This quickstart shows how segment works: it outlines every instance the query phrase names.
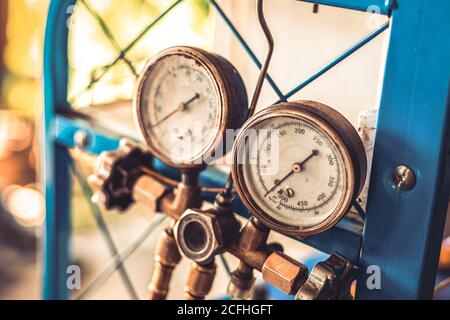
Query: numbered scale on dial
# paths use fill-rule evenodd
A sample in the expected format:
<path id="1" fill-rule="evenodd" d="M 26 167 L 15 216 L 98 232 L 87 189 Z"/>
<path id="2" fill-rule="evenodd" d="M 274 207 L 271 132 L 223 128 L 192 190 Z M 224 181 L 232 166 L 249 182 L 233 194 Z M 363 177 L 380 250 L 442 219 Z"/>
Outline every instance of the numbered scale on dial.
<path id="1" fill-rule="evenodd" d="M 246 90 L 243 81 L 234 67 L 222 57 L 197 48 L 187 47 L 172 47 L 160 53 L 148 63 L 138 81 L 134 109 L 135 117 L 143 137 L 153 155 L 167 164 L 181 169 L 205 166 L 205 156 L 214 155 L 217 151 L 227 153 L 226 146 L 232 143 L 223 143 L 226 129 L 237 129 L 244 122 L 248 106 Z"/>
<path id="2" fill-rule="evenodd" d="M 240 197 L 253 214 L 270 228 L 288 235 L 307 236 L 322 232 L 332 227 L 348 212 L 364 184 L 367 166 L 364 148 L 356 130 L 344 117 L 330 107 L 312 101 L 300 101 L 282 104 L 268 108 L 254 116 L 244 125 L 234 145 L 232 174 Z"/>

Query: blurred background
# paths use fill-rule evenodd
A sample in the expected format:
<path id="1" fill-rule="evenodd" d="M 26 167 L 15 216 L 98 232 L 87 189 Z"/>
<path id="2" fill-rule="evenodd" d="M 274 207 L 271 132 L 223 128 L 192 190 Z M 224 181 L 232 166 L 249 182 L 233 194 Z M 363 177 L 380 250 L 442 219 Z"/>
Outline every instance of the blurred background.
<path id="1" fill-rule="evenodd" d="M 40 251 L 44 219 L 44 202 L 39 177 L 40 130 L 43 98 L 42 80 L 43 42 L 49 0 L 0 0 L 0 299 L 39 299 L 41 278 Z M 142 38 L 127 54 L 128 61 L 121 61 L 109 69 L 109 64 L 123 48 L 172 2 L 165 0 L 82 0 L 68 10 L 70 76 L 68 101 L 79 110 L 96 108 L 100 117 L 115 116 L 103 111 L 118 103 L 126 103 L 125 114 L 115 115 L 121 119 L 131 119 L 130 101 L 138 74 L 147 60 L 164 48 L 175 45 L 189 45 L 201 47 L 221 54 L 231 60 L 243 77 L 250 97 L 259 72 L 207 0 L 186 0 Z M 361 13 L 286 0 L 268 0 L 266 4 L 267 17 L 276 40 L 276 48 L 270 73 L 282 90 L 286 92 L 383 23 L 383 17 L 370 13 Z M 381 80 L 386 53 L 386 40 L 389 34 L 385 33 L 309 87 L 294 96 L 300 99 L 318 100 L 339 110 L 357 127 L 359 113 L 364 110 L 374 110 L 378 105 Z M 72 249 L 74 261 L 83 267 L 83 287 L 87 284 L 109 260 L 108 250 L 98 230 L 89 200 L 89 194 L 83 182 L 74 178 L 73 185 L 72 217 L 73 233 Z M 257 23 L 254 0 L 220 0 L 219 3 L 254 50 L 261 61 L 264 57 L 266 44 Z M 136 206 L 127 215 L 120 215 L 110 212 L 101 212 L 119 248 L 125 246 L 133 234 L 152 218 L 144 208 Z M 156 233 L 146 241 L 125 264 L 139 297 L 146 298 L 146 287 L 150 278 Z M 125 299 L 129 297 L 118 276 L 114 275 L 88 299 Z M 321 258 L 320 254 L 304 246 L 282 239 L 290 254 L 304 260 Z M 93 171 L 94 159 L 74 151 L 73 155 L 84 177 Z M 223 297 L 226 287 L 225 271 L 221 269 L 213 290 L 213 297 Z M 171 298 L 181 298 L 185 268 L 180 267 L 174 282 L 174 288 L 178 288 Z M 265 85 L 259 108 L 272 104 L 276 99 L 276 94 Z M 110 123 L 122 127 L 133 136 L 137 135 L 132 120 Z"/>

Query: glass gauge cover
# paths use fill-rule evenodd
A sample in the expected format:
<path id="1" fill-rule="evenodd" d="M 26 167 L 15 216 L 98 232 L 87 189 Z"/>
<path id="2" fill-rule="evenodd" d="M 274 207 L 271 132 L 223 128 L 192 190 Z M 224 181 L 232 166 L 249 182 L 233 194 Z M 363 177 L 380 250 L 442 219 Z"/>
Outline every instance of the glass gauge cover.
<path id="1" fill-rule="evenodd" d="M 367 166 L 364 148 L 358 134 L 352 125 L 341 115 L 330 107 L 312 101 L 297 101 L 299 102 L 284 103 L 267 109 L 254 116 L 245 124 L 236 141 L 233 152 L 233 176 L 240 197 L 253 214 L 270 228 L 288 235 L 307 236 L 322 232 L 332 227 L 348 212 L 364 184 Z"/>
<path id="2" fill-rule="evenodd" d="M 135 100 L 135 117 L 144 139 L 153 155 L 169 165 L 180 168 L 203 167 L 206 159 L 220 152 L 225 155 L 227 143 L 223 143 L 226 129 L 237 129 L 244 120 L 247 108 L 247 94 L 242 80 L 235 68 L 226 60 L 218 55 L 212 54 L 200 49 L 189 47 L 173 47 L 162 52 L 148 63 L 139 79 Z"/>

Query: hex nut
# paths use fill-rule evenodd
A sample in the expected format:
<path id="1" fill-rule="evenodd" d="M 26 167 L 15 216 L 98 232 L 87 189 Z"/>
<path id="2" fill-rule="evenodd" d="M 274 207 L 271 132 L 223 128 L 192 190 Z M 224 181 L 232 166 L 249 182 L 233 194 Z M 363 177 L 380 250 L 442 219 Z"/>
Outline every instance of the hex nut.
<path id="1" fill-rule="evenodd" d="M 244 228 L 244 230 L 241 234 L 241 237 L 239 241 L 239 245 L 243 250 L 250 251 L 254 251 L 262 245 L 266 243 L 268 236 L 268 232 L 260 229 L 255 221 L 257 220 L 250 218 Z"/>
<path id="2" fill-rule="evenodd" d="M 192 260 L 201 263 L 211 260 L 216 254 L 220 252 L 224 245 L 223 236 L 223 231 L 219 219 L 216 214 L 206 211 L 188 209 L 180 218 L 175 225 L 175 237 L 183 255 Z"/>
<path id="3" fill-rule="evenodd" d="M 291 295 L 296 294 L 301 285 L 304 283 L 308 276 L 308 270 L 306 266 L 279 252 L 273 252 L 267 259 L 264 264 L 262 270 L 263 279 L 267 282 L 275 286 L 287 294 Z"/>
<path id="4" fill-rule="evenodd" d="M 144 204 L 148 208 L 150 212 L 156 212 L 160 201 L 167 192 L 167 187 L 163 184 L 152 177 L 143 175 L 136 181 L 134 187 L 132 191 L 133 197 L 136 202 Z"/>

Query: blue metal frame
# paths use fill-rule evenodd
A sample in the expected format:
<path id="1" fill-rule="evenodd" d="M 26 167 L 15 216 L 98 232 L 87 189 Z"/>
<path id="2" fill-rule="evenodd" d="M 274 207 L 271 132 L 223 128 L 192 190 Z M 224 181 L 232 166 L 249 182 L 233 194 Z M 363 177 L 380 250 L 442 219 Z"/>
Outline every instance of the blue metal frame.
<path id="1" fill-rule="evenodd" d="M 356 296 L 363 299 L 379 298 L 388 299 L 431 298 L 449 193 L 448 176 L 448 117 L 450 61 L 450 44 L 446 41 L 450 25 L 445 13 L 450 12 L 450 1 L 436 0 L 431 3 L 426 0 L 325 0 L 315 1 L 303 1 L 363 11 L 371 5 L 378 5 L 381 14 L 390 14 L 391 36 L 383 90 L 368 207 L 364 233 L 358 224 L 346 219 L 327 232 L 302 241 L 325 252 L 337 251 L 360 264 L 361 269 Z M 45 84 L 44 150 L 42 159 L 46 194 L 47 212 L 44 246 L 44 299 L 64 299 L 68 297 L 66 286 L 66 268 L 69 262 L 70 218 L 69 208 L 70 180 L 69 174 L 70 158 L 66 149 L 74 147 L 74 134 L 81 129 L 88 133 L 90 142 L 85 151 L 95 154 L 116 148 L 120 137 L 109 129 L 96 127 L 88 121 L 71 113 L 67 97 L 67 26 L 68 9 L 77 0 L 53 0 L 50 5 L 45 42 L 44 80 Z M 390 24 L 385 24 L 363 39 L 291 91 L 284 95 L 269 75 L 267 80 L 282 101 L 303 88 L 386 30 Z M 408 193 L 393 188 L 389 173 L 399 164 L 410 165 L 417 174 L 417 187 Z M 217 3 L 210 0 L 257 67 L 261 69 L 261 64 L 249 46 Z M 380 266 L 382 273 L 382 290 L 369 290 L 366 285 L 366 267 L 374 264 Z M 211 168 L 201 175 L 201 185 L 219 187 L 224 186 L 226 175 Z M 179 172 L 155 160 L 154 168 L 171 177 L 179 178 Z M 245 215 L 247 211 L 238 200 L 235 209 Z"/>
<path id="2" fill-rule="evenodd" d="M 378 298 L 427 299 L 433 296 L 434 283 L 449 197 L 449 136 L 450 42 L 448 36 L 450 29 L 450 1 L 398 0 L 398 10 L 392 11 L 392 28 L 378 124 L 366 225 L 362 248 L 361 269 L 376 263 L 381 269 L 383 290 L 369 291 L 365 285 L 367 274 L 360 273 L 358 296 L 362 298 Z M 403 192 L 393 187 L 390 176 L 393 169 L 400 164 L 409 165 L 417 174 L 417 182 L 413 191 Z"/>
<path id="3" fill-rule="evenodd" d="M 45 187 L 46 211 L 46 219 L 44 235 L 43 268 L 43 296 L 47 299 L 64 299 L 68 297 L 66 282 L 66 271 L 69 263 L 70 219 L 69 213 L 70 199 L 70 179 L 69 174 L 70 158 L 67 149 L 61 145 L 56 143 L 53 129 L 56 112 L 68 109 L 67 98 L 68 66 L 67 47 L 67 8 L 76 2 L 72 1 L 52 1 L 50 5 L 45 38 L 44 67 L 45 110 L 44 115 L 44 148 L 42 154 L 43 176 Z"/>

